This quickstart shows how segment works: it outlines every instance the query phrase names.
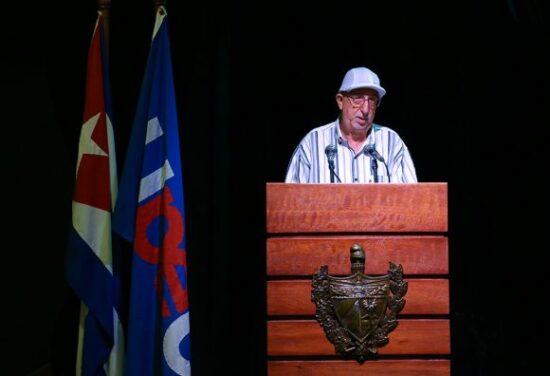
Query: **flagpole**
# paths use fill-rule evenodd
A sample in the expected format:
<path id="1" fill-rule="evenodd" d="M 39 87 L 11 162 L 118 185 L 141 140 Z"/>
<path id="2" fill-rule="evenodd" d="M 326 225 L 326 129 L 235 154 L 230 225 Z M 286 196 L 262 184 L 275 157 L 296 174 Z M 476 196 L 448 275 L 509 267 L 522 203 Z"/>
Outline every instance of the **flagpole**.
<path id="1" fill-rule="evenodd" d="M 98 10 L 102 12 L 104 25 L 105 40 L 107 45 L 107 50 L 109 50 L 110 42 L 109 43 L 110 37 L 110 9 L 111 1 L 109 0 L 98 0 Z"/>
<path id="2" fill-rule="evenodd" d="M 166 4 L 166 0 L 153 0 L 155 14 L 156 14 L 160 7 L 167 5 Z"/>

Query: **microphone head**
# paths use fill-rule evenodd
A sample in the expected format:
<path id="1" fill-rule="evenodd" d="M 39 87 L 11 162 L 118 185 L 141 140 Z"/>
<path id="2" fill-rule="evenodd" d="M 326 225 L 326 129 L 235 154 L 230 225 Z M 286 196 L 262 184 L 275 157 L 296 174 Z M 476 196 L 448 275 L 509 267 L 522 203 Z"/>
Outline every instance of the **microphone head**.
<path id="1" fill-rule="evenodd" d="M 364 152 L 372 157 L 373 157 L 379 161 L 384 162 L 384 158 L 380 155 L 372 144 L 366 145 Z"/>
<path id="2" fill-rule="evenodd" d="M 331 145 L 327 145 L 325 149 L 325 154 L 326 154 L 329 161 L 333 161 L 336 155 L 337 151 L 336 145 L 330 144 Z"/>

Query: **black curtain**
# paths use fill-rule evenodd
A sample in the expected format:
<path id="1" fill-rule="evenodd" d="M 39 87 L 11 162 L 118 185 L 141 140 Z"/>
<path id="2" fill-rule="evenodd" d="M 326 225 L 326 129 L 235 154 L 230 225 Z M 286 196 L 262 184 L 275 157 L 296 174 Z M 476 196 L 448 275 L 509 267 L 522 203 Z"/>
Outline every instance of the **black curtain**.
<path id="1" fill-rule="evenodd" d="M 334 120 L 338 113 L 333 97 L 347 68 L 364 65 L 377 72 L 388 92 L 377 115 L 377 122 L 397 130 L 410 148 L 420 181 L 445 181 L 449 183 L 452 375 L 512 375 L 532 371 L 544 354 L 535 341 L 547 334 L 542 305 L 546 285 L 544 256 L 544 209 L 545 111 L 549 80 L 547 5 L 541 1 L 403 1 L 319 5 L 230 2 L 220 6 L 211 2 L 168 2 L 168 8 L 181 139 L 184 180 L 194 375 L 265 375 L 265 290 L 264 199 L 266 182 L 282 181 L 291 152 L 307 130 Z M 63 11 L 43 3 L 9 11 L 2 60 L 4 129 L 8 129 L 3 155 L 8 218 L 8 267 L 18 271 L 4 283 L 11 362 L 0 366 L 13 375 L 25 375 L 49 362 L 55 375 L 73 374 L 78 303 L 64 281 L 63 266 L 78 138 L 81 123 L 87 51 L 95 18 L 96 1 L 63 5 Z M 154 21 L 152 2 L 113 1 L 111 13 L 111 74 L 117 153 L 122 163 L 142 79 Z"/>

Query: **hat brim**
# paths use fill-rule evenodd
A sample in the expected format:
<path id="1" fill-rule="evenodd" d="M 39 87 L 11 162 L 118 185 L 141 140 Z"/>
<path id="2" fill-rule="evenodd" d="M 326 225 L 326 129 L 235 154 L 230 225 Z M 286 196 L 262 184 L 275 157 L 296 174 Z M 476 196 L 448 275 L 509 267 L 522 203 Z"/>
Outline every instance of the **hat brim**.
<path id="1" fill-rule="evenodd" d="M 346 87 L 340 88 L 340 92 L 350 92 L 354 90 L 361 89 L 370 89 L 374 90 L 378 93 L 379 99 L 383 99 L 381 98 L 386 94 L 386 90 L 380 86 L 374 85 L 363 85 L 359 86 L 351 87 Z"/>

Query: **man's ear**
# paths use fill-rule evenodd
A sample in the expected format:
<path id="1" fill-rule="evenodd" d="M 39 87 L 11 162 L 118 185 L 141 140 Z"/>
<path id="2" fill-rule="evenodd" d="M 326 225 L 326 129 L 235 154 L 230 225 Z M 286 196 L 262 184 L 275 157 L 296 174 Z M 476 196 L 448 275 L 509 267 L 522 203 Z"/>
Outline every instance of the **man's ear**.
<path id="1" fill-rule="evenodd" d="M 343 106 L 343 103 L 344 97 L 341 93 L 337 93 L 335 97 L 336 102 L 339 109 L 342 110 Z"/>

